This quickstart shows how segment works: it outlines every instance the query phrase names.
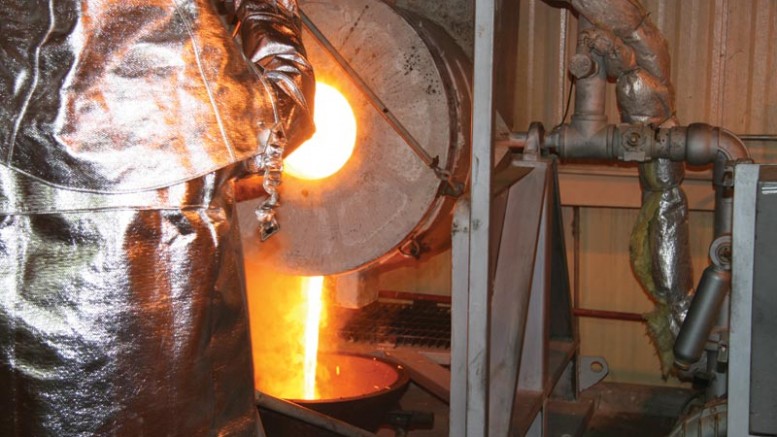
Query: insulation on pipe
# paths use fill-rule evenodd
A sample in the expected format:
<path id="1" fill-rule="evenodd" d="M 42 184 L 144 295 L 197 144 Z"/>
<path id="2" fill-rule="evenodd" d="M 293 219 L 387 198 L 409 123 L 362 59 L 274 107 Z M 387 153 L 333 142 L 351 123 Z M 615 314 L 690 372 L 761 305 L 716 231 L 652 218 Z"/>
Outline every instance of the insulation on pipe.
<path id="1" fill-rule="evenodd" d="M 669 373 L 673 363 L 672 346 L 688 308 L 692 289 L 690 261 L 688 246 L 688 212 L 686 196 L 680 186 L 684 176 L 684 165 L 663 158 L 640 164 L 639 170 L 643 196 L 643 206 L 631 237 L 631 257 L 634 270 L 640 282 L 656 304 L 656 309 L 646 316 L 649 332 L 658 349 L 664 373 Z M 637 0 L 568 0 L 575 10 L 596 26 L 598 33 L 591 40 L 593 49 L 602 55 L 609 76 L 616 77 L 617 97 L 622 121 L 626 123 L 641 123 L 667 129 L 678 124 L 674 115 L 674 92 L 670 80 L 670 60 L 666 40 L 652 22 L 643 6 Z"/>

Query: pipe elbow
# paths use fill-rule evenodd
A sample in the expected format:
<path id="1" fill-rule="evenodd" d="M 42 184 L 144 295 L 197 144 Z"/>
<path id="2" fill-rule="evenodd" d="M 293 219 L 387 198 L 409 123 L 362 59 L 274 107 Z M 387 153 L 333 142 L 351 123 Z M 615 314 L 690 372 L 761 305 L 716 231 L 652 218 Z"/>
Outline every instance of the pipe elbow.
<path id="1" fill-rule="evenodd" d="M 679 127 L 674 129 L 680 133 L 685 132 L 685 160 L 692 165 L 703 165 L 720 161 L 724 164 L 728 161 L 750 160 L 750 153 L 740 138 L 726 129 L 709 125 L 704 123 L 693 123 L 685 128 Z"/>
<path id="2" fill-rule="evenodd" d="M 751 161 L 751 157 L 747 148 L 741 139 L 727 129 L 721 128 L 715 128 L 717 139 L 717 147 L 718 153 L 723 155 L 729 161 L 743 161 L 741 160 Z"/>

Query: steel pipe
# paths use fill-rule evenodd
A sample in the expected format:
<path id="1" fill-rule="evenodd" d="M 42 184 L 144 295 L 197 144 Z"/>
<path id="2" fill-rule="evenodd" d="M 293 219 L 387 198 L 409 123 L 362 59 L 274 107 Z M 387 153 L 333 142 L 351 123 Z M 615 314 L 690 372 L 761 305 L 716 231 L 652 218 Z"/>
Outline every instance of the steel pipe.
<path id="1" fill-rule="evenodd" d="M 683 161 L 693 165 L 713 164 L 713 183 L 715 190 L 715 238 L 730 234 L 732 229 L 733 191 L 729 168 L 740 162 L 750 162 L 750 156 L 741 139 L 727 130 L 699 123 L 678 127 L 674 114 L 674 92 L 670 79 L 670 61 L 667 43 L 638 0 L 566 0 L 580 15 L 577 53 L 570 62 L 570 72 L 577 80 L 575 113 L 570 124 L 556 127 L 544 142 L 563 158 L 635 161 L 640 163 L 640 178 L 643 188 L 643 211 L 632 235 L 631 248 L 633 269 L 647 291 L 658 302 L 656 310 L 647 317 L 648 325 L 658 347 L 665 373 L 673 361 L 686 368 L 698 360 L 713 326 L 717 320 L 719 329 L 726 329 L 728 314 L 721 314 L 722 303 L 730 286 L 730 274 L 725 266 L 713 265 L 706 270 L 698 289 L 690 318 L 681 329 L 690 305 L 691 293 L 686 200 L 679 186 L 684 176 Z M 604 91 L 600 77 L 615 77 L 617 98 L 623 125 L 607 125 L 603 107 Z M 675 349 L 678 359 L 673 359 L 670 352 L 674 338 L 678 336 Z"/>
<path id="2" fill-rule="evenodd" d="M 639 2 L 631 0 L 568 0 L 575 10 L 597 27 L 592 31 L 582 24 L 579 44 L 586 44 L 589 51 L 602 56 L 601 68 L 616 77 L 616 93 L 622 121 L 629 125 L 601 126 L 593 132 L 579 130 L 574 123 L 555 129 L 548 140 L 549 145 L 554 145 L 562 157 L 620 160 L 640 162 L 640 179 L 643 189 L 643 210 L 632 236 L 632 261 L 636 274 L 648 293 L 659 303 L 655 312 L 648 316 L 648 325 L 658 345 L 664 371 L 671 367 L 671 344 L 688 306 L 690 283 L 690 260 L 688 248 L 687 207 L 684 195 L 679 187 L 684 175 L 684 167 L 660 155 L 675 152 L 665 133 L 677 124 L 674 114 L 674 93 L 670 80 L 670 59 L 666 41 Z M 591 103 L 576 101 L 576 106 Z M 686 149 L 678 150 L 684 157 Z"/>
<path id="3" fill-rule="evenodd" d="M 575 316 L 582 317 L 614 320 L 629 321 L 644 322 L 645 320 L 642 314 L 627 312 L 612 311 L 581 308 L 576 308 L 572 311 Z"/>
<path id="4" fill-rule="evenodd" d="M 709 337 L 726 295 L 730 288 L 731 278 L 731 272 L 713 265 L 705 269 L 684 322 L 674 346 L 675 365 L 682 369 L 687 369 L 701 358 L 706 342 Z"/>
<path id="5" fill-rule="evenodd" d="M 607 122 L 605 111 L 605 103 L 607 76 L 602 57 L 591 50 L 588 46 L 589 35 L 587 31 L 595 28 L 585 17 L 580 17 L 577 49 L 577 53 L 570 64 L 570 72 L 576 76 L 575 91 L 575 109 L 571 123 L 576 130 L 586 138 L 593 136 L 603 128 Z"/>
<path id="6" fill-rule="evenodd" d="M 728 130 L 702 123 L 694 123 L 687 126 L 675 126 L 664 128 L 658 128 L 643 124 L 627 124 L 602 126 L 594 135 L 582 135 L 573 122 L 573 125 L 563 125 L 550 134 L 546 141 L 547 146 L 556 150 L 563 159 L 596 159 L 646 162 L 657 159 L 666 159 L 678 162 L 686 162 L 692 165 L 704 165 L 717 162 L 720 157 L 722 162 L 750 160 L 750 154 L 741 139 Z M 520 138 L 519 133 L 513 137 Z"/>
<path id="7" fill-rule="evenodd" d="M 718 151 L 724 154 L 729 161 L 744 160 L 751 160 L 750 154 L 747 148 L 739 137 L 728 130 L 723 128 L 717 128 L 717 135 Z"/>

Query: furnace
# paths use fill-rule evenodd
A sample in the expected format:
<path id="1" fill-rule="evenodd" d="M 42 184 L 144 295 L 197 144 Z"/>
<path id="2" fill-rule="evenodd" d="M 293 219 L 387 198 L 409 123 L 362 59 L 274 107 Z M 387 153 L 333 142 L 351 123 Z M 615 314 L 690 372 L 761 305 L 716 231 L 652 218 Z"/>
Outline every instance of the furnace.
<path id="1" fill-rule="evenodd" d="M 347 333 L 354 330 L 352 313 L 335 306 L 362 307 L 378 299 L 376 272 L 422 262 L 450 247 L 451 210 L 456 199 L 465 192 L 469 168 L 470 78 L 471 63 L 461 49 L 438 25 L 418 15 L 377 0 L 354 0 L 350 1 L 301 2 L 304 26 L 303 39 L 317 78 L 316 121 L 318 132 L 285 161 L 286 171 L 281 192 L 281 231 L 264 242 L 252 227 L 241 227 L 251 316 L 257 389 L 279 398 L 304 400 L 316 408 L 331 400 L 321 390 L 324 386 L 334 398 L 332 368 L 353 372 L 347 363 L 315 369 L 315 357 L 328 356 L 350 361 L 349 355 L 323 355 L 353 344 Z M 261 178 L 242 182 L 238 191 L 240 221 L 249 223 L 262 200 Z M 450 342 L 450 311 L 443 320 L 445 328 L 436 336 L 449 339 L 440 350 L 446 352 Z M 375 342 L 358 342 L 365 346 L 362 352 L 369 353 L 377 349 Z M 385 382 L 375 381 L 377 395 L 384 391 Z M 394 404 L 405 388 L 392 389 Z M 309 287 L 315 283 L 318 288 L 314 294 Z M 370 328 L 382 330 L 377 323 Z"/>
<path id="2" fill-rule="evenodd" d="M 380 0 L 351 0 L 340 2 L 300 2 L 308 24 L 303 37 L 310 61 L 315 66 L 317 81 L 337 89 L 348 101 L 356 119 L 356 137 L 352 155 L 336 173 L 314 180 L 295 176 L 296 163 L 289 163 L 293 172 L 284 180 L 283 201 L 285 206 L 284 233 L 259 246 L 251 229 L 243 229 L 247 266 L 252 267 L 258 262 L 282 272 L 303 275 L 337 275 L 376 264 L 386 265 L 402 258 L 427 256 L 441 249 L 449 239 L 447 229 L 437 226 L 448 218 L 455 196 L 463 192 L 468 172 L 468 152 L 470 89 L 468 82 L 470 64 L 460 48 L 435 24 L 409 12 L 401 12 Z M 348 132 L 350 120 L 339 120 L 327 114 L 328 120 L 320 129 L 342 136 Z M 241 217 L 250 217 L 255 201 L 244 201 L 241 206 Z"/>

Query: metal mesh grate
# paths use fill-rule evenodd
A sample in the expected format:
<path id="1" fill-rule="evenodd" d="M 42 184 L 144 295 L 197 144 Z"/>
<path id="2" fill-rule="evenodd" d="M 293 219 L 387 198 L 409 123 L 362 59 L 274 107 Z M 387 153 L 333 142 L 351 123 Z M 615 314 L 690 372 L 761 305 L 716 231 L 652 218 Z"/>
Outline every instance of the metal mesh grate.
<path id="1" fill-rule="evenodd" d="M 451 306 L 427 301 L 414 301 L 410 303 L 402 303 L 377 301 L 359 310 L 352 310 L 348 321 L 339 331 L 339 337 L 345 341 L 379 344 L 390 344 L 396 346 L 407 346 L 427 348 L 449 349 L 451 332 Z"/>

